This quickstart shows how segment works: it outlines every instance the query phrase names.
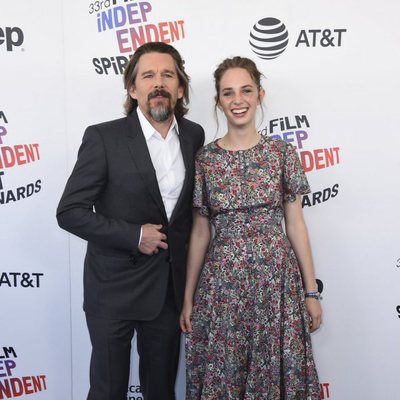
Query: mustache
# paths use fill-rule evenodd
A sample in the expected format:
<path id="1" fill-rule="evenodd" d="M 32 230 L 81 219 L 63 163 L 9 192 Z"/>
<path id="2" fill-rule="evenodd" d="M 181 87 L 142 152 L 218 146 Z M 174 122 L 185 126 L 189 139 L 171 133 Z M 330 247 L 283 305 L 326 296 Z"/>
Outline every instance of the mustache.
<path id="1" fill-rule="evenodd" d="M 162 89 L 156 89 L 151 92 L 150 92 L 148 96 L 148 100 L 150 100 L 155 97 L 160 96 L 170 99 L 171 97 L 170 93 Z"/>

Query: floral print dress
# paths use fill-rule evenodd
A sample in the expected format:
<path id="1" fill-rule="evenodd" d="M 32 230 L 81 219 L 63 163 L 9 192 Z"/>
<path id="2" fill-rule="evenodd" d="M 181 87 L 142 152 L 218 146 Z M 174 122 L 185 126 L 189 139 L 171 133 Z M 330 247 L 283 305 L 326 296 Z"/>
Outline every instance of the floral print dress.
<path id="1" fill-rule="evenodd" d="M 194 207 L 199 208 L 201 215 L 208 216 L 215 229 L 215 235 L 208 250 L 195 297 L 192 319 L 194 331 L 186 336 L 187 379 L 186 400 L 316 400 L 320 398 L 318 379 L 313 359 L 309 329 L 309 317 L 306 310 L 301 276 L 297 260 L 282 227 L 284 201 L 294 201 L 297 194 L 309 193 L 309 186 L 295 149 L 284 141 L 261 136 L 259 143 L 250 149 L 237 151 L 223 150 L 215 141 L 201 149 L 196 158 L 196 168 L 194 198 Z"/>

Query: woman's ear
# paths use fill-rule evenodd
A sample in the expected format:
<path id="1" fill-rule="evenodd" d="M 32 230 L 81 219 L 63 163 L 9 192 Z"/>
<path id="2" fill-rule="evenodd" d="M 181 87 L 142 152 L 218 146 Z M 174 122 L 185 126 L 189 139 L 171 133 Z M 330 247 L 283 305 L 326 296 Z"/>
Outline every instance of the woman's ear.
<path id="1" fill-rule="evenodd" d="M 260 86 L 259 93 L 259 101 L 260 105 L 262 103 L 266 93 L 265 94 L 265 90 L 261 87 Z"/>
<path id="2" fill-rule="evenodd" d="M 219 101 L 218 96 L 215 96 L 214 100 L 215 98 L 215 103 L 217 107 L 221 110 L 222 110 L 222 108 Z"/>

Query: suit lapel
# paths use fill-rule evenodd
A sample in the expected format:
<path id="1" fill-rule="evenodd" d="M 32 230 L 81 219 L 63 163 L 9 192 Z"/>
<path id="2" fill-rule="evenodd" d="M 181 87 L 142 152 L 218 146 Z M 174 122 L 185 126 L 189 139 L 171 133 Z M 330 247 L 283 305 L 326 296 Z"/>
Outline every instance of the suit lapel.
<path id="1" fill-rule="evenodd" d="M 135 110 L 127 117 L 126 132 L 128 140 L 128 148 L 136 167 L 155 202 L 160 209 L 165 219 L 168 220 L 162 198 L 159 188 L 155 169 L 152 163 L 150 153 Z"/>

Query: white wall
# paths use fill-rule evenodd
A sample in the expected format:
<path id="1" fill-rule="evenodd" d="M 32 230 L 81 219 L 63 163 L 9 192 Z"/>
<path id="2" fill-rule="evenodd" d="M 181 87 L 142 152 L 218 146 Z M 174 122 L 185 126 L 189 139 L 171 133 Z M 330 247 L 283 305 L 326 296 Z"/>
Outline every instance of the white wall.
<path id="1" fill-rule="evenodd" d="M 46 376 L 46 391 L 43 386 L 39 398 L 84 399 L 87 393 L 90 346 L 82 309 L 82 266 L 86 243 L 59 230 L 55 221 L 55 208 L 72 167 L 86 125 L 122 116 L 124 95 L 122 77 L 111 64 L 107 75 L 94 59 L 110 59 L 130 55 L 123 50 L 131 45 L 126 29 L 152 29 L 161 22 L 165 41 L 170 37 L 169 22 L 176 28 L 176 39 L 172 44 L 183 54 L 192 82 L 190 118 L 203 124 L 209 142 L 217 132 L 213 111 L 214 92 L 212 74 L 217 64 L 227 56 L 241 55 L 253 58 L 266 77 L 263 84 L 267 92 L 264 119 L 259 128 L 265 133 L 295 138 L 289 131 L 303 131 L 302 148 L 294 141 L 308 162 L 311 153 L 323 157 L 317 163 L 321 168 L 327 163 L 322 149 L 334 149 L 334 166 L 309 170 L 308 175 L 314 194 L 308 197 L 304 209 L 310 233 L 318 278 L 323 282 L 324 325 L 312 338 L 322 388 L 321 399 L 393 399 L 397 397 L 397 361 L 400 356 L 398 340 L 399 320 L 396 308 L 399 304 L 399 235 L 398 231 L 400 192 L 397 175 L 400 165 L 398 127 L 400 123 L 398 93 L 400 86 L 398 3 L 394 1 L 308 0 L 300 2 L 270 0 L 181 2 L 176 0 L 138 2 L 100 2 L 106 12 L 129 4 L 139 21 L 122 23 L 119 28 L 98 32 L 97 12 L 91 13 L 91 1 L 73 0 L 31 2 L 23 0 L 1 5 L 0 42 L 17 26 L 24 34 L 23 42 L 8 51 L 6 39 L 0 46 L 0 130 L 1 148 L 24 144 L 38 144 L 40 159 L 24 164 L 0 168 L 2 189 L 9 201 L 0 205 L 1 228 L 0 309 L 0 388 L 25 376 Z M 249 43 L 249 34 L 254 24 L 265 17 L 274 17 L 284 22 L 289 34 L 289 42 L 285 51 L 275 60 L 262 60 L 254 54 Z M 41 190 L 28 197 L 13 201 L 18 188 L 39 181 Z M 130 399 L 140 399 L 140 393 L 135 393 L 137 359 L 134 353 Z M 184 366 L 182 362 L 178 384 L 178 399 L 184 399 Z M 41 287 L 24 287 L 15 272 L 23 274 Z M 314 47 L 311 30 L 331 30 L 331 35 L 321 43 L 322 32 L 317 34 Z M 295 126 L 296 116 L 303 118 L 296 128 L 279 126 L 280 118 Z M 224 133 L 223 117 L 219 116 L 220 126 L 218 137 Z M 18 31 L 14 29 L 10 39 L 18 44 Z M 327 200 L 313 205 L 313 196 Z M 13 348 L 17 358 L 8 350 L 2 353 L 2 347 Z M 10 368 L 11 376 L 7 376 L 6 359 Z M 296 46 L 301 34 L 303 42 Z"/>

